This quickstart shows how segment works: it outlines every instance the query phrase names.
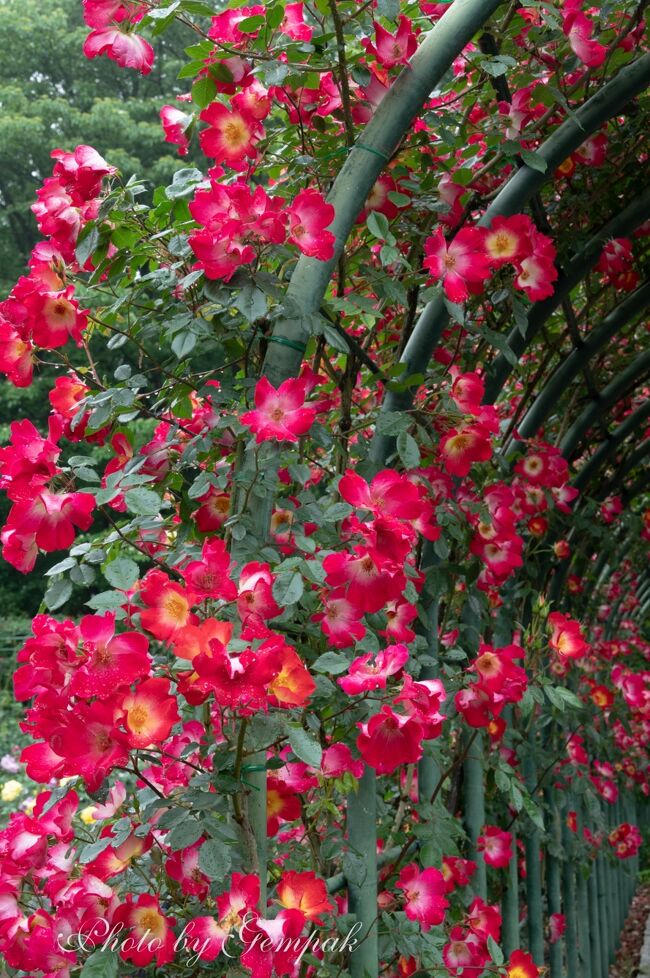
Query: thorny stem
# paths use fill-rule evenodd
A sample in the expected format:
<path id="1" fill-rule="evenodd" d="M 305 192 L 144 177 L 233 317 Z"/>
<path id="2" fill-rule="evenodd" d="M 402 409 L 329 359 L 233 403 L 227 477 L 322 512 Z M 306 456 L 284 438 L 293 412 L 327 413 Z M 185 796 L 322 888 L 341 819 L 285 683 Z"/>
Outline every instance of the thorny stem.
<path id="1" fill-rule="evenodd" d="M 434 803 L 442 788 L 444 783 L 451 774 L 463 763 L 469 752 L 478 734 L 478 730 L 475 730 L 468 740 L 464 748 L 456 759 L 452 763 L 442 774 L 430 799 L 430 804 Z"/>
<path id="2" fill-rule="evenodd" d="M 346 140 L 347 146 L 351 148 L 354 144 L 354 125 L 351 112 L 351 96 L 349 84 L 349 76 L 345 46 L 345 40 L 342 21 L 337 6 L 337 0 L 328 0 L 336 36 L 339 67 L 339 82 L 345 126 Z"/>
<path id="3" fill-rule="evenodd" d="M 140 553 L 147 557 L 148 560 L 160 567 L 166 572 L 174 576 L 179 580 L 183 580 L 182 576 L 179 571 L 169 565 L 163 560 L 152 555 L 142 546 L 127 537 L 120 528 L 110 514 L 106 506 L 99 506 L 100 510 L 122 540 Z"/>
<path id="4" fill-rule="evenodd" d="M 543 770 L 533 788 L 529 793 L 532 799 L 543 783 L 549 773 L 563 756 L 566 749 L 571 739 L 581 728 L 584 724 L 580 723 L 569 735 L 567 739 L 563 742 L 561 752 L 557 754 Z M 514 823 L 519 817 L 523 809 L 515 813 L 508 824 L 507 829 L 509 830 Z"/>

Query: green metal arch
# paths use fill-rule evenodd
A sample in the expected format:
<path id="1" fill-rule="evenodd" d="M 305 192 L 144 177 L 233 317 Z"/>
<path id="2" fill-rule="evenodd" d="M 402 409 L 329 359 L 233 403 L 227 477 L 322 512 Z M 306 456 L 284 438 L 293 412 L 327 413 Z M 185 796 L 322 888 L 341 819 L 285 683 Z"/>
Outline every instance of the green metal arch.
<path id="1" fill-rule="evenodd" d="M 573 481 L 575 487 L 582 490 L 589 482 L 592 477 L 600 468 L 615 452 L 618 447 L 631 435 L 635 433 L 639 428 L 650 416 L 650 400 L 648 400 L 627 418 L 611 435 L 608 441 L 603 443 L 582 467 Z M 633 492 L 635 496 L 642 488 Z M 644 479 L 650 479 L 650 472 Z M 647 355 L 650 361 L 650 350 Z"/>
<path id="2" fill-rule="evenodd" d="M 650 368 L 650 350 L 646 350 L 636 358 L 604 388 L 597 400 L 588 405 L 566 433 L 559 446 L 561 454 L 568 460 L 574 455 L 583 439 L 598 419 L 626 395 L 639 377 Z"/>
<path id="3" fill-rule="evenodd" d="M 533 437 L 551 412 L 557 405 L 562 395 L 581 369 L 595 355 L 602 350 L 611 338 L 637 315 L 644 312 L 650 305 L 650 281 L 648 281 L 607 314 L 600 325 L 585 340 L 584 344 L 576 349 L 560 363 L 556 370 L 532 404 L 523 420 L 518 426 L 519 435 L 524 439 Z"/>
<path id="4" fill-rule="evenodd" d="M 545 173 L 527 166 L 521 167 L 501 191 L 478 223 L 482 226 L 489 226 L 495 216 L 515 214 L 534 196 L 562 162 L 611 117 L 621 112 L 631 99 L 643 91 L 650 81 L 650 53 L 624 68 L 606 85 L 560 126 L 537 152 L 548 164 Z M 407 375 L 425 370 L 449 317 L 444 301 L 441 296 L 429 303 L 422 312 L 399 360 L 406 364 Z M 406 411 L 412 406 L 414 395 L 412 390 L 397 392 L 387 392 L 381 411 Z M 391 455 L 393 442 L 389 437 L 375 434 L 371 450 L 374 462 Z M 645 215 L 637 222 L 642 224 L 650 212 L 650 191 L 642 197 Z M 629 221 L 622 228 L 630 229 Z M 604 237 L 612 236 L 611 230 Z"/>
<path id="5" fill-rule="evenodd" d="M 373 186 L 414 119 L 461 51 L 504 0 L 455 0 L 435 25 L 391 87 L 351 150 L 327 197 L 337 213 L 330 228 L 336 236 L 335 254 L 330 261 L 322 261 L 302 256 L 294 269 L 287 292 L 290 307 L 294 303 L 300 316 L 305 317 L 318 312 L 345 243 Z M 287 317 L 278 321 L 273 332 L 273 340 L 286 340 L 297 345 L 298 350 L 281 342 L 269 342 L 262 371 L 275 386 L 287 378 L 298 374 L 302 360 L 300 346 L 305 344 L 308 334 L 301 319 L 293 318 L 289 307 Z"/>

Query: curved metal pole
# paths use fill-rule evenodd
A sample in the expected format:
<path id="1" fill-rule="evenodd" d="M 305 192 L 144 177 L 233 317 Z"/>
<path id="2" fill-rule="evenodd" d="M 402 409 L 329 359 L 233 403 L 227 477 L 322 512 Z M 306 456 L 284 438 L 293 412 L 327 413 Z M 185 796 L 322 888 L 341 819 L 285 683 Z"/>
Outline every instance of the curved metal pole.
<path id="1" fill-rule="evenodd" d="M 294 269 L 288 289 L 286 315 L 276 323 L 266 354 L 262 371 L 274 385 L 299 372 L 308 332 L 304 320 L 318 311 L 347 239 L 372 188 L 414 120 L 457 56 L 504 0 L 454 0 L 412 57 L 409 65 L 404 68 L 361 133 L 334 182 L 327 199 L 335 208 L 335 218 L 330 227 L 336 238 L 333 258 L 326 262 L 302 256 Z"/>
<path id="2" fill-rule="evenodd" d="M 616 486 L 623 482 L 626 476 L 630 474 L 650 453 L 650 438 L 648 438 L 633 452 L 628 457 L 618 469 L 613 478 L 609 483 L 604 484 L 602 488 L 595 498 L 600 500 L 606 498 L 614 491 Z"/>
<path id="3" fill-rule="evenodd" d="M 575 421 L 566 433 L 560 444 L 559 449 L 562 455 L 568 459 L 576 452 L 582 440 L 588 433 L 597 420 L 610 408 L 629 392 L 630 386 L 637 378 L 650 368 L 650 350 L 646 350 L 633 361 L 604 388 L 596 401 L 592 402 Z"/>
<path id="4" fill-rule="evenodd" d="M 646 616 L 650 614 L 650 600 L 643 603 L 639 609 L 639 614 L 635 617 L 640 621 L 645 621 Z"/>
<path id="5" fill-rule="evenodd" d="M 517 426 L 521 439 L 532 438 L 554 408 L 577 374 L 606 344 L 624 326 L 637 315 L 644 312 L 650 305 L 650 280 L 639 288 L 605 316 L 600 325 L 588 335 L 584 343 L 563 360 L 530 407 L 522 422 Z"/>
<path id="6" fill-rule="evenodd" d="M 620 444 L 642 424 L 650 417 L 650 399 L 622 423 L 589 459 L 583 466 L 573 481 L 573 485 L 582 491 L 593 476 L 598 470 L 615 452 Z M 647 355 L 650 360 L 650 350 Z"/>
<path id="7" fill-rule="evenodd" d="M 642 580 L 640 584 L 637 588 L 637 597 L 640 602 L 643 602 L 650 594 L 650 581 L 646 578 Z"/>
<path id="8" fill-rule="evenodd" d="M 625 501 L 629 501 L 646 490 L 650 485 L 650 473 L 646 472 L 637 479 L 635 483 L 627 490 L 623 494 Z"/>

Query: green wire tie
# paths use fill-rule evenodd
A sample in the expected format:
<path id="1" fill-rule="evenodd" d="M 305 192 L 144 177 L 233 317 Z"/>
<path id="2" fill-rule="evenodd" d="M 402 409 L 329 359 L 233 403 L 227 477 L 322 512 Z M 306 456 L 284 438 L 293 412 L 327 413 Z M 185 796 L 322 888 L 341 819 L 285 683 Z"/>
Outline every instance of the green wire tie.
<path id="1" fill-rule="evenodd" d="M 390 157 L 378 150 L 372 147 L 359 142 L 357 142 L 351 149 L 358 148 L 364 150 L 373 154 L 381 158 L 386 162 L 390 162 Z"/>
<path id="2" fill-rule="evenodd" d="M 241 770 L 241 774 L 252 772 L 267 772 L 267 764 L 248 764 L 246 765 L 242 765 Z M 259 786 L 248 781 L 243 777 L 240 778 L 241 783 L 254 790 L 258 791 L 260 790 Z"/>
<path id="3" fill-rule="evenodd" d="M 295 350 L 300 353 L 304 353 L 306 349 L 306 344 L 302 344 L 283 337 L 270 337 L 267 342 L 272 342 L 287 346 L 288 347 Z"/>

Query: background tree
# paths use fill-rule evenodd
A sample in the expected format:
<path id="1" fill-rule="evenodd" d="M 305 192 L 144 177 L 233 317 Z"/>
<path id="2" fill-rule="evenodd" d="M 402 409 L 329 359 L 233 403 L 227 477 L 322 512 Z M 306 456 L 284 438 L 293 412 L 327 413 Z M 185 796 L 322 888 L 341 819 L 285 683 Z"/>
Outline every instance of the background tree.
<path id="1" fill-rule="evenodd" d="M 170 30 L 154 41 L 157 55 L 153 71 L 146 77 L 136 72 L 126 72 L 104 57 L 90 61 L 78 55 L 88 30 L 83 25 L 81 5 L 75 0 L 54 0 L 45 4 L 36 0 L 2 0 L 0 8 L 0 286 L 5 294 L 19 275 L 38 236 L 36 223 L 29 209 L 34 200 L 36 189 L 51 169 L 50 151 L 56 146 L 68 149 L 80 143 L 89 143 L 117 165 L 126 179 L 136 173 L 154 185 L 166 182 L 181 164 L 174 148 L 161 141 L 160 107 L 182 91 L 177 81 L 187 30 L 181 27 Z"/>
<path id="2" fill-rule="evenodd" d="M 78 56 L 87 32 L 78 0 L 54 0 L 45 4 L 35 0 L 1 0 L 0 11 L 0 291 L 4 296 L 24 270 L 30 251 L 39 239 L 37 224 L 30 210 L 38 187 L 52 168 L 51 151 L 54 147 L 69 149 L 81 143 L 91 144 L 118 166 L 125 180 L 137 173 L 150 187 L 169 182 L 174 171 L 187 163 L 163 142 L 159 113 L 161 106 L 183 90 L 177 79 L 188 29 L 176 26 L 154 41 L 157 55 L 153 71 L 148 76 L 124 71 L 106 58 L 91 60 Z M 7 384 L 0 385 L 0 441 L 7 442 L 10 422 L 23 410 L 38 425 L 45 425 L 49 409 L 47 394 L 53 383 L 53 372 L 45 368 L 23 394 Z M 4 561 L 0 565 L 0 590 L 14 618 L 36 613 L 42 597 L 39 581 L 20 576 Z M 0 501 L 0 517 L 4 520 L 8 509 L 5 500 Z M 111 352 L 102 351 L 102 361 L 111 364 Z"/>

